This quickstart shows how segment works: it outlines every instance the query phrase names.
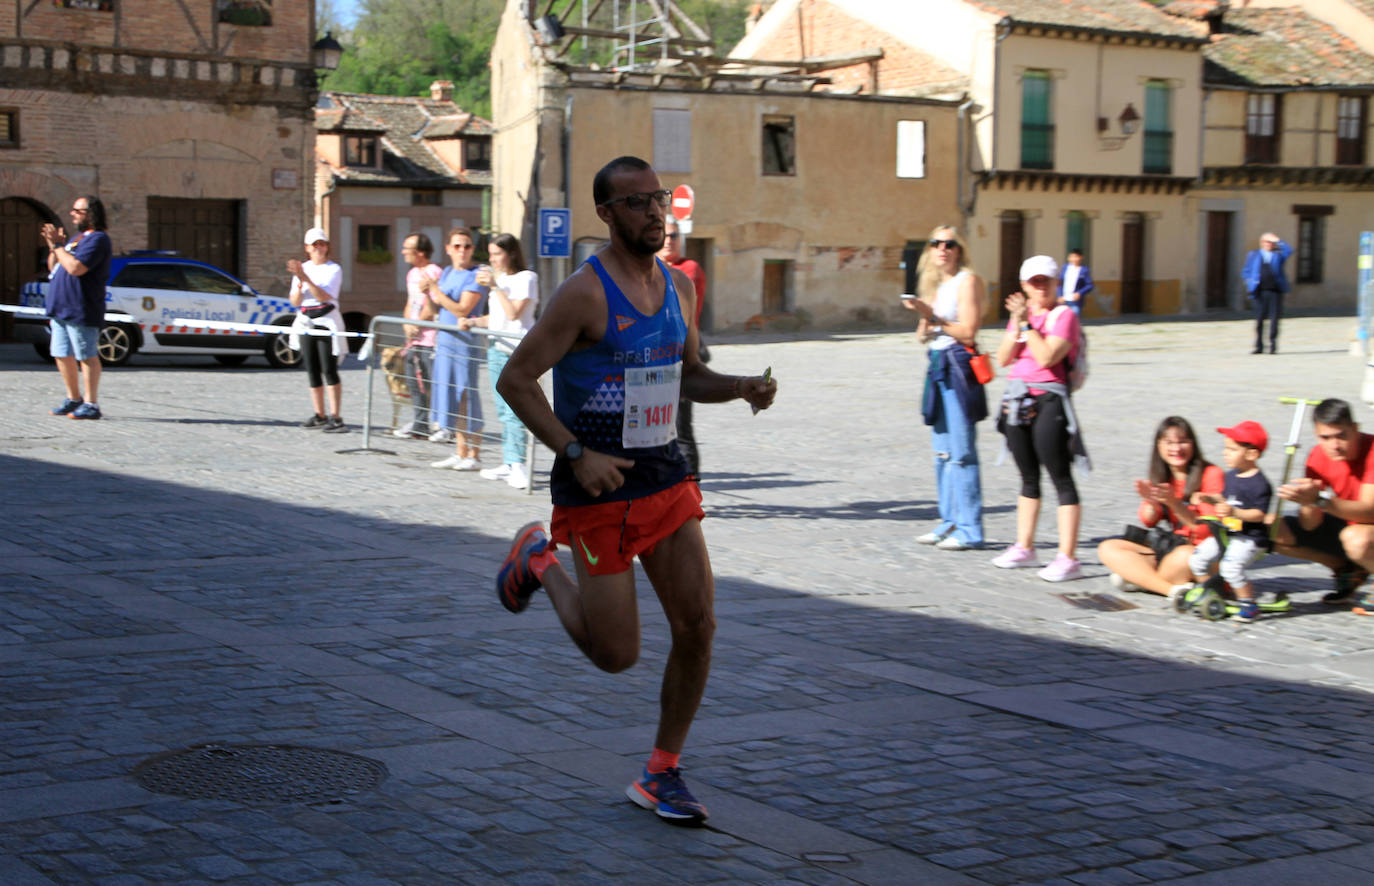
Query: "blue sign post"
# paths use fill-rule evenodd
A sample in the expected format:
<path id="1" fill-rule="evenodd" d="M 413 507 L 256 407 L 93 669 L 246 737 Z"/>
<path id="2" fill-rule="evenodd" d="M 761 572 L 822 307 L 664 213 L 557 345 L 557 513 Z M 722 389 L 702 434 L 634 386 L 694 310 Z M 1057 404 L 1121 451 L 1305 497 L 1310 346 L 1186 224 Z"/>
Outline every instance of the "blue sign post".
<path id="1" fill-rule="evenodd" d="M 572 254 L 571 233 L 571 209 L 540 208 L 538 212 L 539 226 L 539 258 L 570 258 Z"/>

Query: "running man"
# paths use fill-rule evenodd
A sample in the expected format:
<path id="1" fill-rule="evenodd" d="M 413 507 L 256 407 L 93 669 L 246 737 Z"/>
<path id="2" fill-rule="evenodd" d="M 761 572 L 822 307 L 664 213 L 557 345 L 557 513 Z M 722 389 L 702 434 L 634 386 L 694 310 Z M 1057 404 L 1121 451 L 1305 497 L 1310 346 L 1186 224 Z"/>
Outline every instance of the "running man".
<path id="1" fill-rule="evenodd" d="M 672 640 L 662 684 L 660 717 L 654 749 L 641 775 L 625 792 L 632 801 L 674 823 L 698 825 L 708 813 L 686 788 L 679 773 L 679 757 L 708 679 L 714 630 L 713 579 L 701 526 L 701 495 L 675 440 L 679 392 L 697 402 L 723 402 L 739 398 L 760 409 L 772 404 L 777 384 L 760 377 L 723 376 L 708 369 L 698 358 L 694 287 L 688 277 L 654 257 L 663 244 L 665 215 L 671 196 L 647 162 L 634 157 L 619 157 L 598 172 L 592 185 L 597 215 L 609 227 L 610 243 L 559 286 L 543 315 L 514 351 L 498 382 L 499 393 L 528 428 L 557 454 L 551 475 L 553 513 L 550 534 L 538 521 L 521 528 L 496 580 L 501 603 L 513 613 L 525 610 L 534 591 L 543 586 L 570 637 L 595 666 L 614 674 L 633 666 L 639 654 L 640 628 L 632 563 L 638 555 L 668 620 Z M 573 580 L 553 555 L 557 543 L 571 548 L 577 578 Z M 539 377 L 553 368 L 553 406 L 540 389 Z"/>

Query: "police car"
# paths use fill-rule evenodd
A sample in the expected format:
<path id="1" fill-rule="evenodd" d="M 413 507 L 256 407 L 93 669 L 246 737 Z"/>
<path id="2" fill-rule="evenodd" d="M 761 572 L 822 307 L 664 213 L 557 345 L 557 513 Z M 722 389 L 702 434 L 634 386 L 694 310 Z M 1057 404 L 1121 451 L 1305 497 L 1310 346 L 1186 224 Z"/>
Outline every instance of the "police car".
<path id="1" fill-rule="evenodd" d="M 133 322 L 107 320 L 100 333 L 98 349 L 103 365 L 116 366 L 126 363 L 135 352 L 172 355 L 205 354 L 225 365 L 238 365 L 255 355 L 263 355 L 274 368 L 288 368 L 300 365 L 300 353 L 289 349 L 287 335 L 223 331 L 170 323 L 174 318 L 288 326 L 294 321 L 295 311 L 288 299 L 267 297 L 216 267 L 169 252 L 134 252 L 112 258 L 106 293 L 106 312 L 131 316 Z M 39 355 L 47 360 L 49 337 L 46 318 L 20 315 L 16 317 L 16 337 L 31 341 Z M 20 301 L 22 306 L 43 308 L 47 279 L 23 286 Z"/>

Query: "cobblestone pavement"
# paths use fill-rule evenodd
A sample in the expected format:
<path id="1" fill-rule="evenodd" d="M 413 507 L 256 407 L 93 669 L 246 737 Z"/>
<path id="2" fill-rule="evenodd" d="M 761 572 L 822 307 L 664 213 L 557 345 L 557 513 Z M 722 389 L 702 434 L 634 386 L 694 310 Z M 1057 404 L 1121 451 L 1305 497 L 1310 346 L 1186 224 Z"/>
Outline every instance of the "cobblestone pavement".
<path id="1" fill-rule="evenodd" d="M 1155 422 L 1173 412 L 1193 419 L 1209 454 L 1220 455 L 1216 425 L 1261 420 L 1274 441 L 1261 466 L 1277 480 L 1291 413 L 1277 395 L 1359 397 L 1365 367 L 1347 351 L 1352 320 L 1311 317 L 1286 321 L 1281 355 L 1249 356 L 1250 323 L 1236 320 L 1091 326 L 1092 376 L 1076 400 L 1096 469 L 1082 483 L 1086 579 L 1056 586 L 987 564 L 992 552 L 944 553 L 912 543 L 934 516 L 930 447 L 916 410 L 924 359 L 908 334 L 717 341 L 713 367 L 745 373 L 771 365 L 782 388 L 775 408 L 756 417 L 738 403 L 697 409 L 719 623 L 713 675 L 684 759 L 690 783 L 713 812 L 706 830 L 668 828 L 622 799 L 651 744 L 666 634 L 651 593 L 643 593 L 644 652 L 637 668 L 611 677 L 582 661 L 540 595 L 529 612 L 511 617 L 493 599 L 492 578 L 516 526 L 548 514 L 543 472 L 534 495 L 426 464 L 446 450 L 423 441 L 319 435 L 295 427 L 308 408 L 301 374 L 149 357 L 105 374 L 100 423 L 48 417 L 60 394 L 56 373 L 21 346 L 0 346 L 0 467 L 4 481 L 0 568 L 0 884 L 576 884 L 676 882 L 699 884 L 1374 883 L 1374 780 L 1368 710 L 1374 670 L 1374 621 L 1322 606 L 1326 571 L 1272 557 L 1257 570 L 1262 589 L 1290 592 L 1295 610 L 1248 626 L 1171 614 L 1161 598 L 1113 591 L 1089 541 L 1116 533 L 1135 513 L 1130 481 L 1143 471 Z M 300 745 L 367 756 L 388 768 L 380 786 L 322 802 L 238 802 L 151 793 L 134 780 L 134 767 L 160 754 L 209 743 Z M 1017 477 L 987 424 L 980 439 L 990 540 L 1010 542 Z M 345 373 L 346 418 L 360 418 L 365 374 Z M 269 772 L 237 775 L 286 792 Z"/>

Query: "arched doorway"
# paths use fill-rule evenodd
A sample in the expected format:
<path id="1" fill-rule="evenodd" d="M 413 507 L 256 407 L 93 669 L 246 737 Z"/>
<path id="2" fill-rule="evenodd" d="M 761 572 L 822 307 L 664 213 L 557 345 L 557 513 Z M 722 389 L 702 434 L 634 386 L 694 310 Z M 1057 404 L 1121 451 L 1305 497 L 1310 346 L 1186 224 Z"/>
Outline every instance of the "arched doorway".
<path id="1" fill-rule="evenodd" d="M 0 304 L 14 304 L 18 302 L 22 286 L 46 270 L 47 249 L 39 233 L 43 223 L 58 223 L 57 216 L 41 204 L 23 198 L 9 197 L 0 200 Z M 12 332 L 12 315 L 0 311 L 0 338 L 9 339 Z"/>

